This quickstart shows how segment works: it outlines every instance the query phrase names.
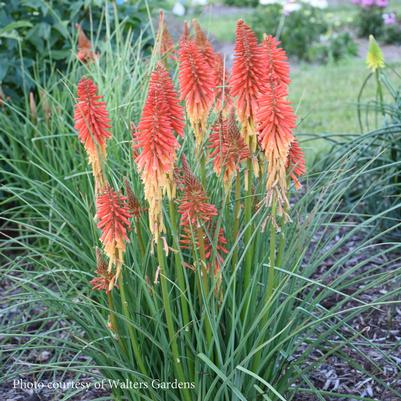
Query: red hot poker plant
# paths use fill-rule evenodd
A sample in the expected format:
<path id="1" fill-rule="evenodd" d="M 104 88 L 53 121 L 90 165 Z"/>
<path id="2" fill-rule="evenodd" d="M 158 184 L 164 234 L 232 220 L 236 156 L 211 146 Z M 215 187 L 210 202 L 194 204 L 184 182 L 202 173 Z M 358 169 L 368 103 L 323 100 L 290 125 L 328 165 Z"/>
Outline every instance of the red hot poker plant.
<path id="1" fill-rule="evenodd" d="M 137 130 L 134 134 L 137 148 L 142 150 L 135 160 L 139 169 L 144 186 L 145 197 L 149 204 L 149 219 L 150 229 L 156 242 L 161 232 L 165 231 L 162 212 L 162 203 L 163 193 L 167 192 L 170 198 L 174 197 L 175 191 L 175 185 L 173 179 L 174 164 L 179 143 L 174 135 L 174 131 L 179 135 L 183 136 L 183 112 L 178 100 L 170 77 L 162 65 L 158 65 L 156 69 L 151 75 L 147 98 Z"/>
<path id="2" fill-rule="evenodd" d="M 102 189 L 105 184 L 105 179 L 102 169 L 102 165 L 106 157 L 106 142 L 111 137 L 110 128 L 110 121 L 105 102 L 100 100 L 102 96 L 97 95 L 97 88 L 92 80 L 84 77 L 79 81 L 77 91 L 78 97 L 74 112 L 75 129 L 77 130 L 80 141 L 83 143 L 88 156 L 95 180 L 95 186 L 97 192 Z"/>
<path id="3" fill-rule="evenodd" d="M 189 119 L 194 130 L 198 150 L 205 136 L 207 119 L 214 100 L 215 76 L 214 71 L 209 68 L 198 46 L 190 39 L 180 41 L 179 58 L 179 78 L 181 94 L 181 100 L 185 100 L 185 104 Z"/>
<path id="4" fill-rule="evenodd" d="M 240 163 L 250 157 L 250 153 L 249 150 L 240 134 L 235 118 L 234 110 L 232 110 L 228 119 L 223 118 L 221 113 L 212 128 L 212 132 L 209 139 L 209 147 L 212 151 L 210 156 L 213 161 L 214 169 L 217 175 L 224 174 L 223 179 L 226 190 L 230 189 L 233 177 L 236 175 L 240 168 Z"/>
<path id="5" fill-rule="evenodd" d="M 126 202 L 127 198 L 118 193 L 107 184 L 102 193 L 97 196 L 96 203 L 98 227 L 102 232 L 100 239 L 104 247 L 104 250 L 109 259 L 108 272 L 111 272 L 113 265 L 115 268 L 115 275 L 110 281 L 108 290 L 112 289 L 120 274 L 123 263 L 123 255 L 125 251 L 125 244 L 128 240 L 127 231 L 130 225 L 129 221 L 130 215 L 127 203 Z"/>
<path id="6" fill-rule="evenodd" d="M 286 165 L 286 167 L 289 172 L 290 176 L 294 183 L 295 187 L 297 190 L 301 188 L 301 185 L 298 178 L 302 176 L 306 173 L 306 168 L 305 164 L 304 153 L 299 144 L 297 139 L 295 138 L 291 144 Z"/>
<path id="7" fill-rule="evenodd" d="M 242 125 L 242 132 L 246 143 L 252 152 L 256 151 L 257 144 L 255 123 L 256 113 L 258 109 L 258 104 L 257 99 L 263 90 L 265 78 L 266 58 L 264 53 L 259 45 L 255 34 L 242 19 L 237 22 L 234 60 L 230 82 L 230 92 L 232 96 L 236 98 L 236 107 L 238 118 Z"/>

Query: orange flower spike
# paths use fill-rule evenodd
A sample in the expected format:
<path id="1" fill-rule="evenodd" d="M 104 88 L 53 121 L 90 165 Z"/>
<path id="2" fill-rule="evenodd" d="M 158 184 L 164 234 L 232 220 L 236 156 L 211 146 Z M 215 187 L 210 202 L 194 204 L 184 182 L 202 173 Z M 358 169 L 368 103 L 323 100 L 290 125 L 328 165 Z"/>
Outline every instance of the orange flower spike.
<path id="1" fill-rule="evenodd" d="M 165 23 L 163 11 L 160 11 L 159 18 L 159 25 L 157 34 L 156 39 L 155 52 L 159 53 L 161 57 L 165 58 L 165 62 L 167 61 L 166 58 L 169 57 L 174 60 L 176 59 L 175 55 L 176 51 L 174 42 L 169 32 Z"/>
<path id="2" fill-rule="evenodd" d="M 192 25 L 195 31 L 195 35 L 194 39 L 195 43 L 198 47 L 204 58 L 204 59 L 210 68 L 213 69 L 215 68 L 216 58 L 216 54 L 211 44 L 206 35 L 203 31 L 199 23 L 196 19 L 192 19 Z"/>
<path id="3" fill-rule="evenodd" d="M 279 47 L 280 43 L 276 38 L 270 35 L 268 37 L 265 33 L 262 45 L 263 51 L 265 52 L 267 59 L 267 78 L 269 82 L 274 81 L 276 85 L 281 84 L 288 85 L 290 82 L 290 68 L 288 62 L 288 58 L 284 50 Z"/>
<path id="4" fill-rule="evenodd" d="M 78 44 L 77 46 L 78 50 L 77 57 L 81 62 L 86 63 L 90 62 L 91 61 L 95 61 L 98 57 L 98 56 L 93 50 L 92 44 L 85 34 L 80 24 L 76 24 L 76 28 L 78 31 Z"/>
<path id="5" fill-rule="evenodd" d="M 257 116 L 258 126 L 258 137 L 259 143 L 268 161 L 268 168 L 267 191 L 269 196 L 277 195 L 279 200 L 279 210 L 282 205 L 288 205 L 288 201 L 286 195 L 287 190 L 286 175 L 286 166 L 290 145 L 294 141 L 293 130 L 296 126 L 296 117 L 290 104 L 287 98 L 287 89 L 282 85 L 276 86 L 270 85 L 266 88 L 266 92 L 259 98 L 259 108 Z"/>
<path id="6" fill-rule="evenodd" d="M 197 148 L 199 149 L 206 131 L 206 124 L 208 115 L 213 103 L 214 99 L 215 76 L 214 71 L 209 68 L 204 58 L 197 45 L 192 40 L 182 40 L 180 43 L 179 56 L 179 80 L 181 92 L 181 100 L 185 100 L 186 108 L 192 126 L 195 134 Z"/>
<path id="7" fill-rule="evenodd" d="M 299 177 L 304 175 L 306 172 L 305 160 L 303 151 L 299 145 L 298 140 L 295 138 L 291 144 L 287 160 L 286 167 L 289 172 L 290 176 L 294 183 L 296 190 L 298 190 L 302 187 L 298 179 Z"/>
<path id="8" fill-rule="evenodd" d="M 164 67 L 159 64 L 151 76 L 147 98 L 137 130 L 134 135 L 135 147 L 143 150 L 135 160 L 139 169 L 144 185 L 145 197 L 149 204 L 149 216 L 150 228 L 156 242 L 161 232 L 165 230 L 163 222 L 162 207 L 163 192 L 167 191 L 169 197 L 174 197 L 175 189 L 175 184 L 173 180 L 173 174 L 174 164 L 179 143 L 174 135 L 174 131 L 183 136 L 183 111 L 178 101 L 171 79 Z"/>
<path id="9" fill-rule="evenodd" d="M 224 171 L 224 177 L 223 177 L 225 189 L 229 190 L 233 178 L 236 174 L 240 166 L 241 161 L 246 160 L 250 155 L 249 150 L 240 134 L 235 118 L 234 110 L 233 109 L 228 120 L 223 118 L 221 114 L 219 115 L 218 119 L 214 125 L 209 140 L 209 148 L 212 149 L 210 156 L 213 160 L 214 171 L 219 175 Z"/>
<path id="10" fill-rule="evenodd" d="M 225 114 L 231 109 L 232 105 L 232 99 L 230 95 L 229 86 L 229 74 L 225 64 L 224 63 L 223 58 L 221 54 L 216 54 L 215 59 L 215 63 L 214 67 L 216 78 L 216 91 L 215 96 L 216 100 L 216 104 L 215 108 L 217 112 L 223 111 Z"/>
<path id="11" fill-rule="evenodd" d="M 265 85 L 266 77 L 265 69 L 266 63 L 266 56 L 262 49 L 258 44 L 256 36 L 249 26 L 241 19 L 237 22 L 234 60 L 230 82 L 230 92 L 232 96 L 236 98 L 236 109 L 239 120 L 242 125 L 242 133 L 246 143 L 254 153 L 257 145 L 255 123 L 256 114 L 258 107 L 257 98 L 263 91 Z"/>
<path id="12" fill-rule="evenodd" d="M 112 266 L 115 265 L 116 272 L 109 285 L 109 289 L 112 289 L 121 272 L 121 268 L 123 263 L 123 254 L 125 251 L 125 243 L 128 242 L 127 231 L 130 225 L 129 220 L 131 216 L 126 202 L 127 198 L 118 193 L 107 184 L 102 193 L 97 196 L 96 203 L 96 207 L 97 211 L 96 216 L 98 220 L 97 226 L 102 232 L 100 239 L 104 247 L 104 250 L 109 259 L 109 263 L 108 272 L 111 272 Z"/>
<path id="13" fill-rule="evenodd" d="M 189 26 L 187 21 L 185 21 L 183 27 L 183 31 L 180 40 L 180 42 L 190 40 L 190 31 Z"/>
<path id="14" fill-rule="evenodd" d="M 80 141 L 84 144 L 94 175 L 97 193 L 104 185 L 104 176 L 102 170 L 102 163 L 106 157 L 106 142 L 111 136 L 110 127 L 110 119 L 107 111 L 105 102 L 100 100 L 102 96 L 97 95 L 97 87 L 91 79 L 83 77 L 78 84 L 77 92 L 78 96 L 74 111 L 75 130 L 77 130 Z"/>

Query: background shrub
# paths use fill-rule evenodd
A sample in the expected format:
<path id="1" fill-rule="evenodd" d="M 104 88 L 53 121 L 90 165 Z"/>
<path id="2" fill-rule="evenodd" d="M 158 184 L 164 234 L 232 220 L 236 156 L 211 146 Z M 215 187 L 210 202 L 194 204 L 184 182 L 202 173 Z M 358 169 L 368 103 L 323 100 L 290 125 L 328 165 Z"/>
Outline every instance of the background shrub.
<path id="1" fill-rule="evenodd" d="M 361 7 L 355 21 L 355 25 L 357 30 L 358 35 L 365 38 L 372 34 L 376 37 L 380 37 L 382 34 L 384 25 L 382 13 L 382 9 L 377 7 L 373 7 L 365 8 Z"/>
<path id="2" fill-rule="evenodd" d="M 308 50 L 314 43 L 319 42 L 320 36 L 326 32 L 328 27 L 321 9 L 305 4 L 298 10 L 291 12 L 288 16 L 284 16 L 282 6 L 277 3 L 272 5 L 258 7 L 253 15 L 253 26 L 256 32 L 261 35 L 265 32 L 269 34 L 279 34 L 282 45 L 289 55 L 302 59 L 308 58 Z"/>
<path id="3" fill-rule="evenodd" d="M 0 3 L 0 36 L 0 82 L 5 96 L 11 96 L 14 101 L 33 88 L 33 77 L 43 83 L 50 70 L 55 68 L 64 72 L 70 59 L 76 56 L 72 51 L 75 45 L 75 39 L 76 33 L 75 24 L 80 23 L 84 30 L 91 31 L 101 39 L 106 28 L 104 23 L 105 13 L 110 14 L 111 30 L 117 20 L 123 25 L 125 31 L 134 31 L 133 40 L 137 38 L 144 26 L 147 11 L 143 1 L 122 4 L 110 3 L 105 8 L 106 0 L 75 0 L 71 1 L 57 0 L 14 0 Z"/>

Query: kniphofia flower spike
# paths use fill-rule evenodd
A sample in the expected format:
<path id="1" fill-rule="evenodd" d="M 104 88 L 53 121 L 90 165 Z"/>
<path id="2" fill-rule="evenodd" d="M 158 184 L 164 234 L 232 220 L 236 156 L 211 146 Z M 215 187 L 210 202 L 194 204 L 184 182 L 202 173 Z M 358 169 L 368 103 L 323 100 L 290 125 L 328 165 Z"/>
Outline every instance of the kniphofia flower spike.
<path id="1" fill-rule="evenodd" d="M 245 24 L 243 20 L 239 20 L 237 23 L 234 61 L 230 81 L 230 93 L 236 100 L 235 102 L 238 118 L 242 125 L 241 130 L 246 143 L 252 152 L 256 151 L 257 144 L 255 122 L 256 114 L 258 107 L 257 99 L 263 91 L 266 75 L 265 71 L 266 65 L 266 59 L 265 54 L 262 49 L 258 44 L 256 36 L 249 26 Z"/>
<path id="2" fill-rule="evenodd" d="M 91 61 L 95 61 L 98 57 L 98 56 L 93 50 L 92 44 L 85 34 L 80 24 L 76 24 L 76 27 L 78 31 L 78 44 L 77 46 L 78 50 L 77 57 L 81 62 L 86 63 L 90 62 Z"/>
<path id="3" fill-rule="evenodd" d="M 213 161 L 213 165 L 215 172 L 219 175 L 224 174 L 223 179 L 224 185 L 226 190 L 229 190 L 233 179 L 240 167 L 240 163 L 250 157 L 250 153 L 248 148 L 245 144 L 236 122 L 234 109 L 233 108 L 228 119 L 224 119 L 221 112 L 215 124 L 213 125 L 212 132 L 209 139 L 209 148 L 212 150 L 210 156 Z"/>
<path id="4" fill-rule="evenodd" d="M 204 247 L 207 267 L 213 266 L 215 277 L 219 276 L 221 264 L 223 260 L 222 253 L 227 253 L 225 246 L 227 242 L 225 238 L 223 229 L 220 229 L 216 246 L 216 255 L 213 255 L 213 243 L 210 237 L 214 232 L 213 218 L 217 215 L 217 209 L 214 205 L 210 203 L 207 195 L 200 182 L 191 171 L 184 155 L 182 157 L 182 168 L 176 168 L 175 173 L 179 189 L 183 193 L 179 201 L 178 212 L 181 216 L 180 221 L 180 226 L 182 230 L 181 239 L 180 243 L 183 248 L 190 249 L 199 249 L 201 242 Z"/>
<path id="5" fill-rule="evenodd" d="M 125 243 L 128 242 L 127 231 L 130 225 L 129 220 L 131 216 L 126 202 L 127 198 L 114 190 L 108 183 L 97 197 L 96 202 L 96 215 L 98 222 L 97 226 L 102 232 L 100 239 L 104 247 L 104 250 L 109 259 L 109 263 L 107 271 L 110 273 L 114 265 L 115 269 L 115 273 L 109 284 L 109 290 L 112 289 L 121 272 L 121 268 L 123 264 L 123 256 L 126 247 Z"/>
<path id="6" fill-rule="evenodd" d="M 210 69 L 204 57 L 196 43 L 189 39 L 185 39 L 180 41 L 179 58 L 179 78 L 181 93 L 181 100 L 185 100 L 187 113 L 195 134 L 197 148 L 198 150 L 203 140 L 206 130 L 206 124 L 208 115 L 213 103 L 214 99 L 215 77 L 214 70 Z"/>
<path id="7" fill-rule="evenodd" d="M 162 199 L 165 191 L 171 199 L 175 196 L 175 183 L 173 179 L 173 172 L 176 155 L 179 144 L 174 134 L 183 135 L 183 111 L 179 103 L 171 78 L 163 66 L 159 64 L 156 69 L 151 75 L 147 98 L 137 130 L 134 134 L 135 147 L 142 150 L 135 160 L 139 169 L 144 186 L 145 197 L 149 204 L 149 217 L 150 229 L 156 242 L 161 232 L 165 230 L 162 212 Z"/>
<path id="8" fill-rule="evenodd" d="M 287 193 L 286 166 L 290 146 L 294 139 L 293 130 L 296 126 L 296 117 L 290 104 L 287 98 L 287 91 L 284 85 L 267 85 L 265 93 L 259 99 L 259 109 L 257 114 L 258 128 L 258 138 L 260 146 L 264 153 L 268 162 L 267 181 L 266 185 L 268 205 L 271 205 L 271 201 L 275 199 L 279 213 L 282 212 L 282 206 L 288 206 Z"/>
<path id="9" fill-rule="evenodd" d="M 294 183 L 294 185 L 297 190 L 301 188 L 301 185 L 298 178 L 306 173 L 306 168 L 305 164 L 304 153 L 299 144 L 297 139 L 295 138 L 291 144 L 288 156 L 286 167 L 288 172 L 289 172 L 290 176 Z"/>
<path id="10" fill-rule="evenodd" d="M 166 23 L 165 25 L 164 15 L 163 11 L 160 11 L 159 20 L 159 25 L 155 43 L 154 52 L 162 57 L 164 64 L 167 65 L 167 58 L 169 57 L 174 60 L 176 59 L 176 51 L 174 42 L 170 33 L 167 28 Z"/>
<path id="11" fill-rule="evenodd" d="M 80 141 L 84 144 L 94 176 L 96 191 L 99 192 L 105 184 L 104 175 L 102 169 L 102 165 L 106 157 L 106 141 L 111 137 L 110 128 L 110 121 L 105 102 L 101 101 L 102 96 L 97 95 L 97 87 L 91 79 L 83 77 L 78 84 L 78 90 L 77 88 L 78 97 L 74 112 L 75 129 L 77 130 Z"/>

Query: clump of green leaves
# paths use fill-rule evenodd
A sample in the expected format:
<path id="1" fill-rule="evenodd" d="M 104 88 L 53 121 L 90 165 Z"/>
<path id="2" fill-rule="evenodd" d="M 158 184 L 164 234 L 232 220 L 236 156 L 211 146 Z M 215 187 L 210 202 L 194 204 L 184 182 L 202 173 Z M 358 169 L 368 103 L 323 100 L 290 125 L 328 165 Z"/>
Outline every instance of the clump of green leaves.
<path id="1" fill-rule="evenodd" d="M 27 92 L 33 89 L 35 79 L 43 84 L 52 69 L 65 70 L 70 60 L 75 57 L 74 49 L 76 33 L 75 24 L 80 23 L 84 29 L 92 31 L 101 39 L 104 35 L 106 27 L 104 23 L 105 13 L 109 14 L 110 28 L 112 30 L 116 19 L 122 23 L 126 32 L 130 31 L 134 32 L 133 41 L 137 38 L 144 26 L 147 11 L 145 2 L 139 1 L 135 3 L 118 5 L 112 2 L 106 4 L 106 0 L 76 0 L 72 1 L 52 0 L 15 0 L 0 3 L 0 58 L 0 83 L 5 96 L 9 96 L 15 101 L 21 98 Z"/>

